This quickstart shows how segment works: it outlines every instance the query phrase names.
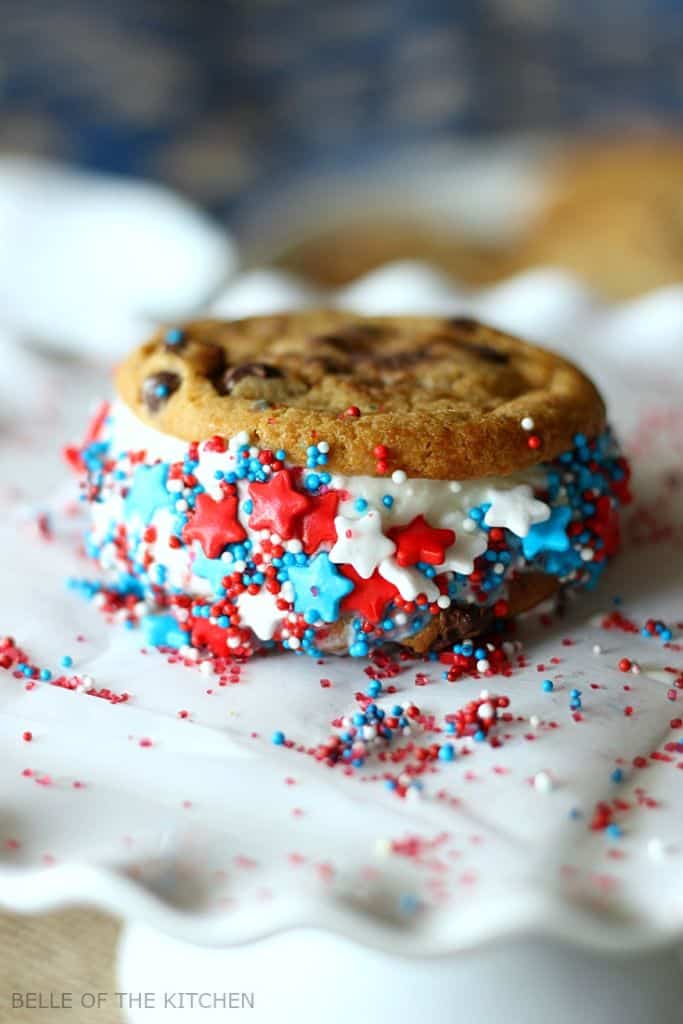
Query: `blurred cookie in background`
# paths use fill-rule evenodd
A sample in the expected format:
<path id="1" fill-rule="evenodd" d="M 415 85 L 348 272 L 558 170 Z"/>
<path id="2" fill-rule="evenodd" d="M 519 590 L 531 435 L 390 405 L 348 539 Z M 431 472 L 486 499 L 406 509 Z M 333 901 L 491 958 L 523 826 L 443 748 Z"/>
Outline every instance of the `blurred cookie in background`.
<path id="1" fill-rule="evenodd" d="M 683 281 L 683 140 L 673 136 L 642 137 L 630 139 L 582 142 L 550 163 L 546 193 L 540 212 L 518 248 L 509 254 L 509 262 L 518 270 L 537 265 L 555 265 L 573 272 L 609 298 L 624 298 Z"/>
<path id="2" fill-rule="evenodd" d="M 277 264 L 297 273 L 320 285 L 327 287 L 340 287 L 388 262 L 400 260 L 423 260 L 447 272 L 458 281 L 476 286 L 491 283 L 510 273 L 509 254 L 505 248 L 469 238 L 449 228 L 442 228 L 418 218 L 370 218 L 355 219 L 341 225 L 327 227 L 285 247 L 275 260 Z"/>
<path id="3" fill-rule="evenodd" d="M 425 182 L 439 182 L 438 194 L 429 216 L 425 212 L 425 189 L 417 178 L 400 189 L 394 216 L 385 205 L 380 213 L 369 212 L 372 203 L 357 204 L 344 221 L 324 225 L 279 246 L 273 261 L 323 286 L 338 287 L 392 260 L 421 259 L 449 273 L 460 283 L 478 288 L 534 267 L 551 266 L 567 269 L 609 299 L 626 298 L 683 280 L 683 140 L 671 135 L 640 136 L 632 138 L 583 140 L 538 155 L 536 168 L 528 174 L 535 201 L 527 203 L 523 222 L 515 209 L 511 231 L 501 202 L 499 232 L 488 230 L 480 236 L 469 224 L 460 224 L 455 204 L 464 184 L 459 167 L 425 169 Z M 486 205 L 478 194 L 470 169 L 465 189 L 474 205 Z M 509 178 L 509 205 L 515 205 L 519 181 Z M 505 175 L 501 175 L 498 187 L 505 191 Z M 452 185 L 451 192 L 442 187 L 445 181 Z M 441 217 L 433 211 L 441 204 Z"/>

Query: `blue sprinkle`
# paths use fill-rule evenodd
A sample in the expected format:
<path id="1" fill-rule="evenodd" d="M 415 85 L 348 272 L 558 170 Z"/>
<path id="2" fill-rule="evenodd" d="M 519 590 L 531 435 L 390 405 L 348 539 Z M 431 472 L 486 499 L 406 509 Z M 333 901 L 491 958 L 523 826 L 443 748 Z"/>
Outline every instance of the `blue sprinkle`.
<path id="1" fill-rule="evenodd" d="M 548 693 L 553 692 L 554 688 L 554 684 L 552 680 L 548 679 L 543 681 L 542 686 L 543 691 Z"/>
<path id="2" fill-rule="evenodd" d="M 445 743 L 440 747 L 438 755 L 439 760 L 450 762 L 455 759 L 455 751 L 453 745 L 450 743 Z"/>
<path id="3" fill-rule="evenodd" d="M 606 833 L 610 838 L 614 839 L 618 839 L 623 836 L 623 832 L 621 828 L 618 824 L 614 823 L 610 823 L 606 828 Z"/>
<path id="4" fill-rule="evenodd" d="M 283 745 L 285 742 L 285 735 L 282 731 L 278 730 L 272 734 L 272 743 L 275 745 Z"/>
<path id="5" fill-rule="evenodd" d="M 61 665 L 67 668 L 72 667 L 73 663 L 73 658 L 69 655 L 64 655 L 61 660 Z"/>
<path id="6" fill-rule="evenodd" d="M 624 774 L 621 768 L 616 768 L 611 775 L 611 780 L 616 783 L 621 783 L 624 778 Z"/>
<path id="7" fill-rule="evenodd" d="M 368 505 L 367 500 L 361 497 L 358 497 L 355 502 L 355 507 L 358 512 L 363 512 L 367 509 Z"/>

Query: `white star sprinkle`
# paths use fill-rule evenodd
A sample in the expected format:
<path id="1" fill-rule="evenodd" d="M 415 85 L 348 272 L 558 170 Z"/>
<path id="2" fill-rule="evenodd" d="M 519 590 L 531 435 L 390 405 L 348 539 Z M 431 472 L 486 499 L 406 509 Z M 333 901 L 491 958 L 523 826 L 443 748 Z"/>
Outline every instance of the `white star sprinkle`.
<path id="1" fill-rule="evenodd" d="M 334 521 L 337 537 L 335 544 L 329 552 L 329 559 L 334 563 L 349 563 L 362 579 L 368 579 L 381 561 L 389 557 L 396 549 L 396 544 L 382 533 L 382 522 L 379 512 L 371 508 L 362 518 L 353 519 L 338 515 Z"/>
<path id="2" fill-rule="evenodd" d="M 487 501 L 491 502 L 490 507 L 486 513 L 484 521 L 487 526 L 507 528 L 519 537 L 526 536 L 534 524 L 546 521 L 550 516 L 550 508 L 543 502 L 535 498 L 531 487 L 525 483 L 504 491 L 492 488 L 487 494 Z"/>

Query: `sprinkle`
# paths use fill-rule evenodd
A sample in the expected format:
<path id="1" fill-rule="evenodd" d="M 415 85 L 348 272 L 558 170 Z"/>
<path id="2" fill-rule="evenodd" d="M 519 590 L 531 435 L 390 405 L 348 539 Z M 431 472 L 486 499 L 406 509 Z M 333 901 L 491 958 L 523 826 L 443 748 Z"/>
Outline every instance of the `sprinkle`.
<path id="1" fill-rule="evenodd" d="M 520 425 L 524 431 L 530 431 L 534 429 L 535 424 L 533 418 L 526 416 L 522 418 Z"/>
<path id="2" fill-rule="evenodd" d="M 542 793 L 548 793 L 552 791 L 554 787 L 553 779 L 547 771 L 538 771 L 533 778 L 533 785 L 536 790 Z"/>
<path id="3" fill-rule="evenodd" d="M 285 742 L 285 734 L 281 731 L 277 730 L 272 734 L 271 741 L 275 745 L 283 745 Z"/>

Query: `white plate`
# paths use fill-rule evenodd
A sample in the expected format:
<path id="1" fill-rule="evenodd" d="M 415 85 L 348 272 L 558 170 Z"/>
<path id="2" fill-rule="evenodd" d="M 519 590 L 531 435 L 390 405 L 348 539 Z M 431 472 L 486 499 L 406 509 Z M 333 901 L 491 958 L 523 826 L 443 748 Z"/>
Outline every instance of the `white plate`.
<path id="1" fill-rule="evenodd" d="M 0 633 L 12 633 L 34 663 L 57 671 L 63 654 L 74 656 L 74 672 L 90 674 L 98 686 L 133 694 L 123 705 L 39 683 L 32 689 L 0 669 L 0 902 L 13 909 L 38 910 L 85 899 L 201 945 L 233 944 L 307 924 L 390 951 L 438 955 L 500 937 L 540 931 L 594 947 L 626 951 L 683 938 L 683 750 L 664 749 L 683 735 L 669 724 L 683 704 L 667 699 L 666 665 L 683 670 L 683 651 L 665 648 L 658 640 L 602 629 L 590 618 L 619 595 L 630 619 L 683 619 L 681 465 L 683 418 L 676 405 L 680 385 L 656 342 L 670 343 L 681 296 L 654 305 L 652 347 L 627 345 L 640 311 L 598 309 L 577 285 L 557 277 L 564 303 L 563 348 L 575 344 L 578 331 L 591 342 L 579 353 L 607 386 L 620 427 L 637 447 L 637 506 L 627 514 L 626 553 L 596 593 L 574 603 L 565 618 L 544 627 L 533 614 L 520 630 L 529 663 L 510 677 L 443 683 L 439 666 L 409 663 L 393 682 L 399 691 L 381 702 L 411 701 L 439 717 L 487 689 L 509 696 L 515 717 L 500 749 L 485 745 L 426 776 L 423 798 L 404 802 L 386 790 L 370 763 L 351 777 L 308 756 L 270 743 L 275 728 L 309 748 L 328 737 L 332 719 L 355 710 L 354 693 L 367 685 L 362 662 L 274 656 L 245 666 L 239 684 L 220 687 L 196 670 L 169 664 L 159 652 L 140 653 L 140 635 L 104 624 L 94 608 L 64 586 L 64 578 L 93 572 L 72 550 L 76 522 L 57 514 L 55 540 L 41 542 L 16 503 L 0 532 L 1 570 Z M 14 479 L 40 494 L 58 478 L 52 443 L 75 422 L 72 409 L 21 417 L 0 456 L 3 482 Z M 549 277 L 507 283 L 504 318 L 536 317 L 536 337 L 540 304 L 558 318 Z M 624 835 L 616 840 L 588 827 L 595 802 L 618 798 L 631 805 L 618 816 Z M 91 393 L 105 383 L 72 368 L 51 367 L 47 386 Z M 584 720 L 575 722 L 568 707 L 570 688 L 583 690 Z M 528 782 L 539 772 L 550 773 L 555 786 L 546 794 Z M 622 674 L 616 664 L 624 655 L 641 663 L 641 675 Z M 627 776 L 619 786 L 610 779 L 619 758 Z M 555 679 L 554 694 L 540 689 L 546 676 Z M 416 671 L 427 672 L 428 685 L 415 686 Z M 632 760 L 642 755 L 648 767 L 632 768 Z M 657 540 L 650 519 L 665 530 Z"/>

